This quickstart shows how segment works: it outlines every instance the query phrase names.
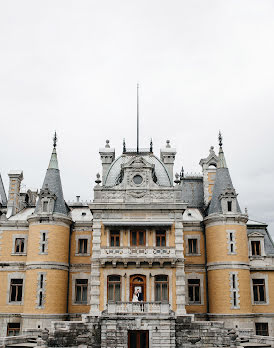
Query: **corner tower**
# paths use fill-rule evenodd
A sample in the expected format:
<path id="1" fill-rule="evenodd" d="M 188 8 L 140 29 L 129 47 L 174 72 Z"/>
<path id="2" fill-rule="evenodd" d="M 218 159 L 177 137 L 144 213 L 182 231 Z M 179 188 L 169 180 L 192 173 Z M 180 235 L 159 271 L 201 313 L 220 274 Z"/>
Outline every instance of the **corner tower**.
<path id="1" fill-rule="evenodd" d="M 64 200 L 56 149 L 57 136 L 55 132 L 53 149 L 48 167 L 36 207 L 35 212 L 28 218 L 29 226 L 29 239 L 26 274 L 26 279 L 25 292 L 27 295 L 24 302 L 24 316 L 29 319 L 25 321 L 24 327 L 46 327 L 52 319 L 57 319 L 61 320 L 65 318 L 67 311 L 68 281 L 68 263 L 70 230 L 71 220 L 69 216 L 69 210 Z"/>
<path id="2" fill-rule="evenodd" d="M 219 153 L 214 187 L 208 211 L 208 215 L 205 219 L 205 227 L 207 250 L 208 288 L 209 294 L 209 313 L 215 315 L 222 314 L 226 315 L 233 314 L 235 323 L 235 314 L 251 313 L 250 274 L 248 254 L 248 249 L 246 223 L 248 219 L 246 214 L 242 214 L 237 198 L 237 195 L 232 183 L 222 147 L 222 137 L 219 133 Z"/>

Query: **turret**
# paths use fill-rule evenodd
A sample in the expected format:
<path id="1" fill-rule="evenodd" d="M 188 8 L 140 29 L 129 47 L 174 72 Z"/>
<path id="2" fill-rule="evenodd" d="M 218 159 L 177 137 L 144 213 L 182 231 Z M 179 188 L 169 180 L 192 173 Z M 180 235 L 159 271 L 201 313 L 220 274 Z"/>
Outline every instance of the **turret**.
<path id="1" fill-rule="evenodd" d="M 99 151 L 101 157 L 102 165 L 102 180 L 103 184 L 104 184 L 107 173 L 110 167 L 110 166 L 115 159 L 115 150 L 114 148 L 110 148 L 109 141 L 110 140 L 106 140 L 106 144 L 104 148 L 100 148 Z"/>
<path id="2" fill-rule="evenodd" d="M 241 213 L 241 211 L 226 162 L 222 146 L 222 137 L 219 133 L 219 153 L 216 172 L 216 176 L 212 196 L 208 210 L 208 215 L 205 219 L 206 233 L 208 281 L 209 299 L 209 310 L 210 314 L 239 314 L 251 312 L 250 275 L 248 255 L 246 223 L 247 221 L 247 216 Z"/>
<path id="3" fill-rule="evenodd" d="M 29 226 L 28 250 L 27 261 L 25 293 L 29 295 L 25 297 L 24 304 L 24 315 L 30 319 L 26 323 L 31 327 L 35 327 L 37 321 L 36 316 L 43 315 L 47 315 L 49 321 L 53 320 L 57 315 L 51 317 L 51 313 L 57 313 L 59 319 L 63 319 L 67 310 L 68 292 L 68 262 L 69 248 L 70 228 L 71 220 L 69 216 L 69 210 L 64 200 L 56 149 L 57 138 L 55 133 L 54 140 L 54 145 L 49 164 L 39 196 L 34 214 L 28 218 Z"/>
<path id="4" fill-rule="evenodd" d="M 176 153 L 176 149 L 171 147 L 170 145 L 170 141 L 168 139 L 166 142 L 166 146 L 165 148 L 161 148 L 160 153 L 160 157 L 163 162 L 165 165 L 168 171 L 171 182 L 173 181 L 173 171 Z"/>

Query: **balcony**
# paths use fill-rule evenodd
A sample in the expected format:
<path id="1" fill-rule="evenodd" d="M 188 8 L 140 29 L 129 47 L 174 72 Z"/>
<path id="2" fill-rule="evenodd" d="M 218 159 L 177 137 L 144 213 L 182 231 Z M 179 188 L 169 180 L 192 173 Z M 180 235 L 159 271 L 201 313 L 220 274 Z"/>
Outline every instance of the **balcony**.
<path id="1" fill-rule="evenodd" d="M 170 312 L 170 304 L 167 302 L 165 303 L 159 302 L 110 302 L 107 305 L 107 313 L 110 314 L 169 314 Z"/>
<path id="2" fill-rule="evenodd" d="M 125 267 L 134 263 L 136 267 L 141 266 L 145 264 L 152 267 L 153 264 L 159 266 L 163 266 L 164 263 L 170 266 L 174 266 L 176 261 L 176 251 L 174 247 L 147 247 L 111 247 L 101 248 L 100 261 L 102 265 L 110 264 L 114 267 L 119 264 L 120 266 L 124 264 Z"/>

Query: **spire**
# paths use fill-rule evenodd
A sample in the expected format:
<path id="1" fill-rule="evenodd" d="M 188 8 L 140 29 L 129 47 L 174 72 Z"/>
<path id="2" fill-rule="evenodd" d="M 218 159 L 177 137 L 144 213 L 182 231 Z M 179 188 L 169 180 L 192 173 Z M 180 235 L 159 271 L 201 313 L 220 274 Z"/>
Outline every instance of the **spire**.
<path id="1" fill-rule="evenodd" d="M 57 154 L 56 150 L 57 142 L 57 137 L 56 130 L 53 138 L 53 149 L 49 164 L 48 169 L 59 169 L 58 166 Z"/>
<path id="2" fill-rule="evenodd" d="M 49 164 L 44 180 L 35 212 L 40 212 L 41 199 L 46 195 L 55 195 L 56 199 L 55 200 L 53 209 L 51 213 L 58 213 L 67 215 L 68 211 L 66 204 L 64 200 L 61 180 L 60 173 L 58 166 L 57 153 L 56 151 L 57 141 L 56 131 L 53 138 L 53 149 L 50 160 Z"/>
<path id="3" fill-rule="evenodd" d="M 223 212 L 221 201 L 221 198 L 228 194 L 228 193 L 234 197 L 236 201 L 235 210 L 236 213 L 241 213 L 240 207 L 237 200 L 237 195 L 233 186 L 229 171 L 226 163 L 224 153 L 222 148 L 223 144 L 223 139 L 220 131 L 218 136 L 219 142 L 219 153 L 217 165 L 216 176 L 212 196 L 209 207 L 208 214 L 218 213 L 222 214 Z"/>
<path id="4" fill-rule="evenodd" d="M 224 154 L 222 147 L 223 143 L 222 144 L 223 139 L 220 130 L 219 133 L 219 137 L 218 135 L 219 143 L 219 157 L 218 159 L 217 168 L 227 168 L 227 166 Z"/>

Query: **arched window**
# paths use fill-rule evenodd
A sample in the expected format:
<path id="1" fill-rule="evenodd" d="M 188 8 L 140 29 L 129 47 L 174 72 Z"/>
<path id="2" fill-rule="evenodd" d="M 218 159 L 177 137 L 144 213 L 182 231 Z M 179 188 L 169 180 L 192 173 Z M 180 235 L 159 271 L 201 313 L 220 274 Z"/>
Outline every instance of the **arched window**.
<path id="1" fill-rule="evenodd" d="M 155 301 L 158 302 L 164 302 L 168 301 L 168 276 L 166 275 L 159 275 L 155 276 Z"/>
<path id="2" fill-rule="evenodd" d="M 121 301 L 121 277 L 117 275 L 110 275 L 112 276 L 108 276 L 108 301 L 110 302 L 114 302 Z"/>

